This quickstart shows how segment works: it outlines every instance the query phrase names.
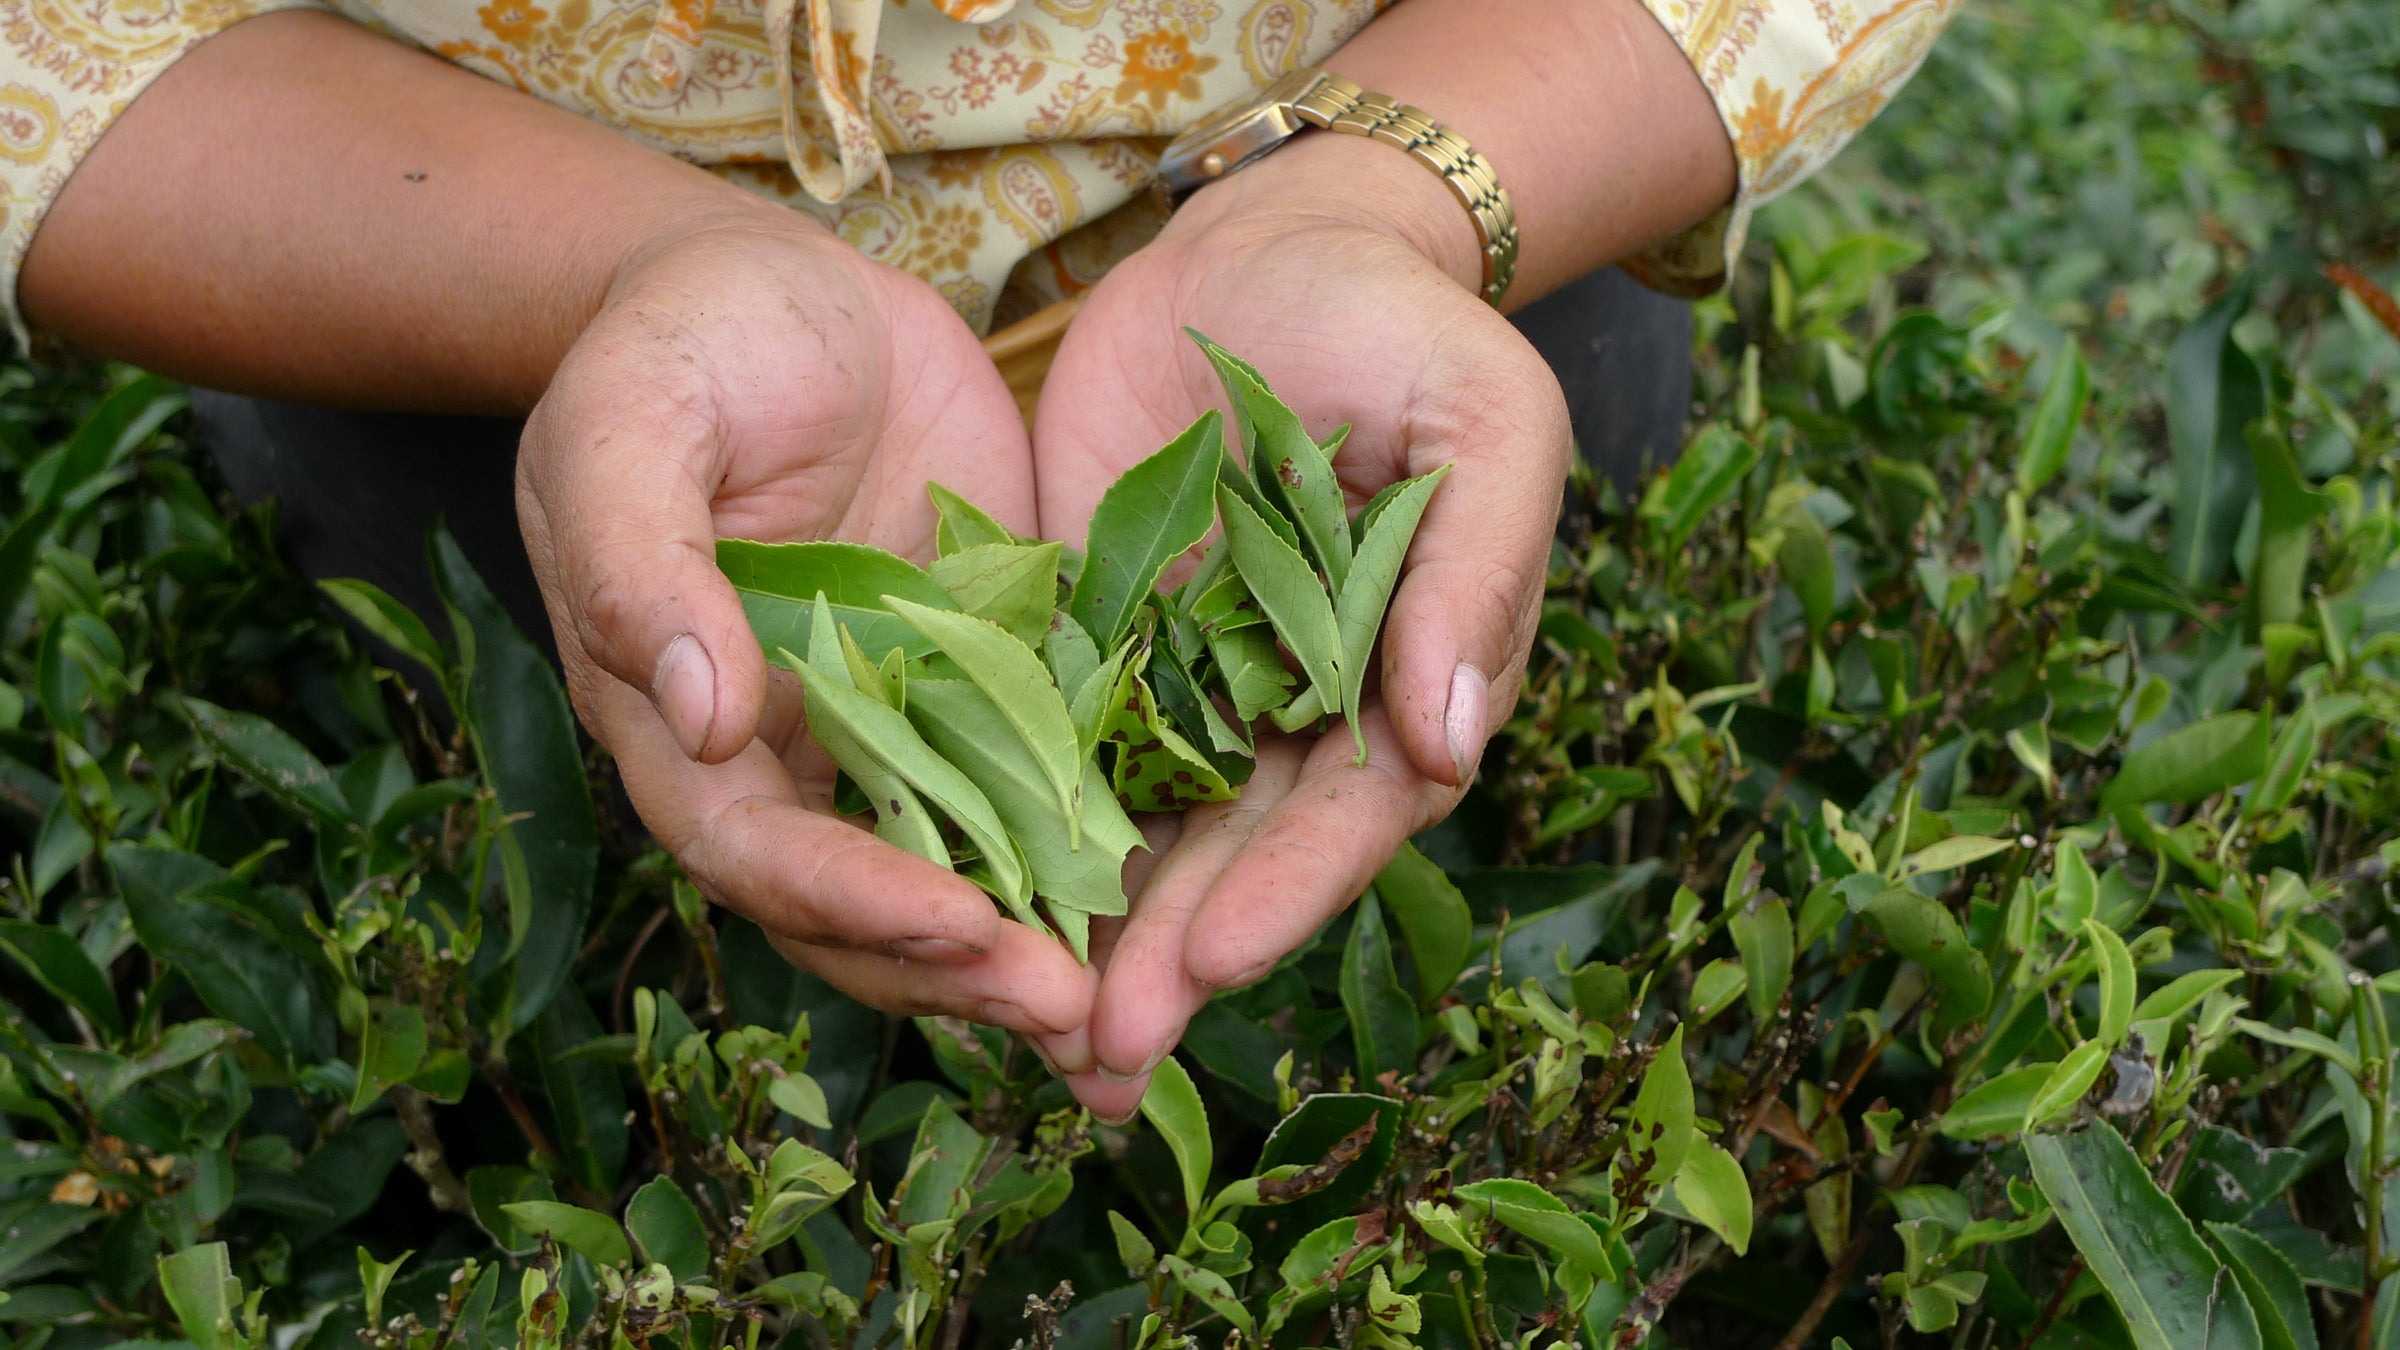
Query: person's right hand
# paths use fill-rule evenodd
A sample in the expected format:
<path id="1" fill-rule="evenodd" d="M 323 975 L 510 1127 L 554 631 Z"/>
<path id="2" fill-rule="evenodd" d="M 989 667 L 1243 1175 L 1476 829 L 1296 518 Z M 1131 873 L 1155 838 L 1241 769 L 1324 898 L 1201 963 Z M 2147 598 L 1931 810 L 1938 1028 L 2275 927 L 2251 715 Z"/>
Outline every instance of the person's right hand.
<path id="1" fill-rule="evenodd" d="M 705 893 L 760 923 L 780 952 L 866 1003 L 895 1013 L 955 1015 L 1030 1033 L 1075 1031 L 1088 1016 L 1093 980 L 1055 940 L 1003 919 L 976 886 L 832 814 L 833 764 L 807 739 L 797 683 L 766 664 L 735 592 L 714 564 L 714 540 L 843 538 L 928 558 L 935 517 L 924 488 L 928 478 L 959 489 L 1011 527 L 1030 533 L 1035 519 L 1028 438 L 1006 387 L 967 326 L 929 285 L 864 258 L 814 225 L 778 208 L 688 230 L 629 264 L 564 360 L 526 427 L 518 462 L 518 507 L 529 553 L 553 623 L 571 697 L 586 726 L 615 755 L 635 809 Z"/>

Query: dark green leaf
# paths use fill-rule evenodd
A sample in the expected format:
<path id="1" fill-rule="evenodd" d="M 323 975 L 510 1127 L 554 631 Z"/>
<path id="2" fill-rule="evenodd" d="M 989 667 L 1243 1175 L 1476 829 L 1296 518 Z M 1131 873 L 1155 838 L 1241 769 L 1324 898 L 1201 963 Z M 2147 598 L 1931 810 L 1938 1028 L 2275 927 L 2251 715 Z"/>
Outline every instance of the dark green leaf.
<path id="1" fill-rule="evenodd" d="M 232 883 L 221 869 L 199 857 L 169 850 L 117 845 L 108 850 L 132 924 L 145 950 L 180 969 L 208 1008 L 248 1030 L 267 1054 L 292 1066 L 319 1061 L 331 1052 L 332 1027 L 310 974 L 275 941 L 223 907 L 185 901 L 185 894 L 204 885 Z"/>
<path id="2" fill-rule="evenodd" d="M 2230 560 L 2243 516 L 2257 487 L 2245 436 L 2246 428 L 2266 410 L 2265 380 L 2256 360 L 2232 340 L 2232 325 L 2249 307 L 2249 286 L 2241 284 L 2200 316 L 2176 339 L 2167 362 L 2167 408 L 2175 487 L 2168 558 L 2173 574 L 2192 585 L 2214 586 Z"/>
<path id="3" fill-rule="evenodd" d="M 626 1227 L 647 1261 L 665 1265 L 679 1283 L 700 1279 L 707 1271 L 710 1249 L 707 1230 L 696 1208 L 672 1178 L 659 1175 L 636 1191 L 627 1206 Z"/>
<path id="4" fill-rule="evenodd" d="M 602 1035 L 602 1030 L 579 991 L 563 989 L 532 1027 L 531 1050 L 554 1130 L 552 1138 L 575 1178 L 596 1196 L 613 1194 L 629 1148 L 626 1095 L 620 1073 L 612 1063 L 570 1056 L 567 1052 Z"/>
<path id="5" fill-rule="evenodd" d="M 2175 803 L 2194 801 L 2254 779 L 2266 771 L 2271 745 L 2271 719 L 2263 713 L 2240 712 L 2210 717 L 2165 734 L 2128 754 L 2117 774 L 2101 792 L 2102 807 L 2119 810 L 2156 802 Z"/>
<path id="6" fill-rule="evenodd" d="M 2177 1200 L 2185 1212 L 2197 1220 L 2245 1224 L 2271 1204 L 2283 1198 L 2308 1168 L 2310 1155 L 2298 1149 L 2263 1146 L 2231 1130 L 2212 1125 L 2202 1128 L 2187 1161 L 2177 1189 Z"/>
<path id="7" fill-rule="evenodd" d="M 1794 931 L 1788 904 L 1778 895 L 1761 894 L 1742 906 L 1728 921 L 1747 976 L 1748 1003 L 1753 1016 L 1763 1021 L 1775 1013 L 1790 982 L 1794 952 Z"/>
<path id="8" fill-rule="evenodd" d="M 1341 999 L 1348 1016 L 1363 1081 L 1382 1082 L 1388 1073 L 1401 1083 L 1413 1076 L 1418 1045 L 1416 1004 L 1400 986 L 1394 967 L 1391 946 L 1376 891 L 1371 887 L 1356 905 L 1350 934 L 1345 947 L 1340 978 Z"/>
<path id="9" fill-rule="evenodd" d="M 116 1001 L 106 977 L 70 934 L 57 927 L 20 920 L 0 920 L 0 952 L 6 952 L 35 982 L 81 1011 L 99 1031 L 112 1039 L 123 1035 L 123 1025 Z"/>
<path id="10" fill-rule="evenodd" d="M 1446 994 L 1467 963 L 1473 923 L 1465 898 L 1446 873 L 1411 844 L 1405 844 L 1376 878 L 1375 889 L 1408 943 L 1417 982 L 1417 997 L 1420 1008 L 1430 1010 Z"/>
<path id="11" fill-rule="evenodd" d="M 2310 527 L 2331 505 L 2327 495 L 2311 487 L 2303 477 L 2292 445 L 2285 432 L 2263 425 L 2251 427 L 2246 439 L 2258 488 L 2259 522 L 2255 554 L 2248 574 L 2254 622 L 2258 625 L 2298 623 L 2303 619 L 2304 590 L 2310 554 Z"/>
<path id="12" fill-rule="evenodd" d="M 546 655 L 518 631 L 446 530 L 437 530 L 432 545 L 433 572 L 451 617 L 467 671 L 465 722 L 472 728 L 475 753 L 522 859 L 531 906 L 526 929 L 512 934 L 515 953 L 510 1012 L 513 1027 L 530 1026 L 569 977 L 591 906 L 598 861 L 597 827 L 573 715 Z"/>
<path id="13" fill-rule="evenodd" d="M 501 1207 L 507 1217 L 527 1232 L 550 1235 L 565 1247 L 580 1254 L 598 1266 L 619 1266 L 631 1261 L 631 1249 L 622 1229 L 607 1215 L 560 1202 L 533 1200 L 505 1204 Z"/>
<path id="14" fill-rule="evenodd" d="M 2305 1288 L 2294 1266 L 2274 1246 L 2250 1231 L 2224 1222 L 2206 1223 L 2207 1236 L 2228 1266 L 2257 1316 L 2264 1350 L 2318 1350 L 2318 1339 Z"/>
<path id="15" fill-rule="evenodd" d="M 230 711 L 188 696 L 177 701 L 180 709 L 210 750 L 282 804 L 327 826 L 353 826 L 351 809 L 325 766 L 297 741 L 263 717 Z"/>
<path id="16" fill-rule="evenodd" d="M 1087 536 L 1084 566 L 1069 600 L 1069 610 L 1100 650 L 1112 649 L 1125 634 L 1166 568 L 1205 537 L 1214 523 L 1212 503 L 1224 453 L 1221 418 L 1210 411 L 1163 448 L 1133 467 L 1108 488 L 1095 510 Z"/>
<path id="17" fill-rule="evenodd" d="M 1912 888 L 1894 886 L 1867 902 L 1860 913 L 1881 932 L 1894 950 L 1925 967 L 1934 979 L 1941 1003 L 1932 1023 L 1937 1036 L 1981 1016 L 1991 1003 L 1992 985 L 1988 962 L 1972 945 L 1947 908 Z"/>
<path id="18" fill-rule="evenodd" d="M 2262 1344 L 2255 1316 L 2245 1296 L 2202 1242 L 2190 1222 L 2159 1189 L 2122 1138 L 2112 1128 L 2097 1126 L 2068 1135 L 2034 1135 L 2025 1142 L 2034 1177 L 2085 1262 L 2125 1321 L 2135 1350 L 2254 1350 Z"/>

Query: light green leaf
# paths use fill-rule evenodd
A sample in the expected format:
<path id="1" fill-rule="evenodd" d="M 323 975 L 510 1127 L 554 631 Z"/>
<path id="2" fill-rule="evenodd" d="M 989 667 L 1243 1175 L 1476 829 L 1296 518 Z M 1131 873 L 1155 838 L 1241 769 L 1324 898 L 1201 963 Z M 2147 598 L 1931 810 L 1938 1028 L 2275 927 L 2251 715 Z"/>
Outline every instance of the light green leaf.
<path id="1" fill-rule="evenodd" d="M 231 1273 L 228 1246 L 221 1241 L 198 1245 L 158 1260 L 159 1287 L 177 1316 L 187 1339 L 200 1350 L 239 1350 L 245 1343 L 235 1324 L 235 1316 L 245 1300 L 242 1285 Z"/>
<path id="2" fill-rule="evenodd" d="M 1271 626 L 1263 624 L 1208 635 L 1205 640 L 1235 707 L 1235 717 L 1243 724 L 1287 706 L 1297 679 L 1284 665 Z"/>
<path id="3" fill-rule="evenodd" d="M 1453 1191 L 1452 1202 L 1461 1208 L 1478 1211 L 1538 1243 L 1562 1259 L 1574 1263 L 1600 1279 L 1614 1279 L 1617 1273 L 1599 1234 L 1580 1220 L 1563 1201 L 1531 1182 L 1513 1178 L 1493 1178 L 1461 1185 Z"/>
<path id="4" fill-rule="evenodd" d="M 1041 660 L 1030 648 L 987 620 L 923 607 L 898 596 L 885 598 L 895 613 L 937 645 L 988 697 L 1038 767 L 1068 825 L 1068 848 L 1080 847 L 1080 813 L 1078 809 L 1083 766 L 1076 729 L 1062 697 Z"/>
<path id="5" fill-rule="evenodd" d="M 1745 1255 L 1752 1231 L 1753 1201 L 1740 1163 L 1722 1148 L 1704 1144 L 1688 1153 L 1675 1177 L 1675 1194 L 1686 1211 L 1725 1240 L 1737 1255 Z"/>
<path id="6" fill-rule="evenodd" d="M 1369 506 L 1373 515 L 1346 579 L 1339 585 L 1335 607 L 1343 708 L 1355 712 L 1359 705 L 1373 649 L 1408 548 L 1431 497 L 1451 466 L 1446 464 L 1425 475 L 1407 481 L 1398 493 Z M 1355 716 L 1349 718 L 1356 747 L 1355 764 L 1364 767 L 1368 757 L 1364 733 Z"/>
<path id="7" fill-rule="evenodd" d="M 940 556 L 947 557 L 979 546 L 1016 544 L 1022 542 L 1012 532 L 963 497 L 940 484 L 927 482 L 928 493 L 937 511 L 936 546 Z"/>
<path id="8" fill-rule="evenodd" d="M 2257 1039 L 2318 1056 L 2341 1067 L 2355 1079 L 2360 1073 L 2362 1065 L 2356 1053 L 2332 1038 L 2305 1028 L 2283 1028 L 2246 1018 L 2235 1018 L 2234 1025 L 2243 1032 Z"/>
<path id="9" fill-rule="evenodd" d="M 815 1079 L 803 1072 L 770 1076 L 767 1088 L 769 1098 L 777 1108 L 818 1130 L 832 1129 L 828 1105 L 823 1088 Z"/>
<path id="10" fill-rule="evenodd" d="M 419 616 L 381 589 L 365 581 L 346 579 L 320 580 L 319 588 L 361 627 L 438 678 L 447 680 L 450 674 L 445 651 Z"/>
<path id="11" fill-rule="evenodd" d="M 852 733 L 837 716 L 829 712 L 810 723 L 811 735 L 868 799 L 877 816 L 876 835 L 888 843 L 949 869 L 954 864 L 938 823 L 906 779 Z M 863 661 L 863 654 L 847 631 L 837 628 L 830 604 L 821 592 L 813 606 L 809 648 L 813 672 L 842 688 L 856 690 L 863 672 L 854 669 L 854 656 Z M 876 690 L 884 683 L 882 670 L 875 669 L 861 697 L 898 713 L 895 701 Z"/>
<path id="12" fill-rule="evenodd" d="M 601 1267 L 618 1266 L 631 1262 L 631 1249 L 623 1230 L 610 1216 L 562 1202 L 531 1200 L 502 1204 L 501 1211 L 527 1233 L 546 1234 Z"/>
<path id="13" fill-rule="evenodd" d="M 2100 995 L 2099 1042 L 2112 1047 L 2122 1042 L 2132 1023 L 2135 986 L 2135 973 L 2131 956 L 2121 936 L 2093 919 L 2085 919 L 2082 925 L 2082 936 L 2097 958 Z"/>
<path id="14" fill-rule="evenodd" d="M 1254 510 L 1237 495 L 1220 485 L 1217 497 L 1234 563 L 1272 622 L 1278 636 L 1299 660 L 1318 699 L 1320 713 L 1341 713 L 1342 684 L 1339 666 L 1341 643 L 1333 606 L 1320 580 L 1300 553 L 1276 534 Z"/>
<path id="15" fill-rule="evenodd" d="M 1779 895 L 1761 893 L 1730 917 L 1729 925 L 1746 974 L 1749 1006 L 1753 1016 L 1762 1021 L 1774 1015 L 1790 982 L 1794 953 L 1794 931 L 1789 906 Z"/>
<path id="16" fill-rule="evenodd" d="M 1919 875 L 1951 871 L 2016 847 L 2016 841 L 1972 835 L 1956 835 L 1937 842 L 1902 859 L 1894 875 L 1894 881 L 1904 881 Z"/>
<path id="17" fill-rule="evenodd" d="M 2028 1107 L 2026 1127 L 2031 1130 L 2072 1110 L 2090 1090 L 2107 1064 L 2109 1044 L 2098 1040 L 2087 1040 L 2074 1048 L 2057 1063 Z"/>
<path id="18" fill-rule="evenodd" d="M 1894 886 L 1868 901 L 1860 913 L 1882 933 L 1895 951 L 1927 968 L 1939 990 L 1940 1005 L 1932 1024 L 1937 1036 L 1973 1021 L 1988 1009 L 1993 991 L 1989 967 L 1983 955 L 1974 948 L 1947 908 L 1912 888 Z"/>
<path id="19" fill-rule="evenodd" d="M 389 1086 L 406 1082 L 417 1073 L 427 1051 L 427 1035 L 423 1016 L 416 1008 L 396 1002 L 372 1007 L 362 1034 L 358 1080 L 351 1102 L 351 1111 L 358 1112 L 379 1098 Z"/>
<path id="20" fill-rule="evenodd" d="M 1094 766 L 1084 766 L 1079 847 L 1070 847 L 1068 826 L 1040 767 L 1016 735 L 1002 734 L 1006 719 L 982 690 L 965 681 L 922 679 L 911 682 L 910 714 L 926 743 L 980 789 L 1028 870 L 1031 890 L 1043 896 L 1062 925 L 1075 921 L 1060 910 L 1106 915 L 1126 912 L 1121 873 L 1125 853 L 1145 843 Z"/>
<path id="21" fill-rule="evenodd" d="M 1054 542 L 1032 545 L 984 544 L 942 557 L 928 570 L 933 579 L 947 590 L 965 613 L 993 622 L 1030 647 L 1039 646 L 1053 619 L 1057 600 L 1060 545 Z"/>
<path id="22" fill-rule="evenodd" d="M 1301 548 L 1328 579 L 1337 594 L 1346 584 L 1352 561 L 1352 538 L 1343 493 L 1323 447 L 1307 434 L 1296 414 L 1273 394 L 1257 371 L 1191 329 L 1186 330 L 1211 361 L 1225 388 L 1253 480 L 1261 497 L 1294 525 Z"/>
<path id="23" fill-rule="evenodd" d="M 2017 487 L 2029 497 L 2065 467 L 2090 394 L 2090 376 L 2077 338 L 2070 333 L 2063 341 L 2047 383 L 2020 441 L 2016 469 Z"/>
<path id="24" fill-rule="evenodd" d="M 1158 1257 L 1154 1244 L 1118 1211 L 1109 1210 L 1108 1219 L 1119 1256 L 1130 1278 L 1139 1281 L 1147 1280 L 1156 1269 Z"/>
<path id="25" fill-rule="evenodd" d="M 2195 1007 L 2211 993 L 2240 979 L 2242 972 L 2226 969 L 2212 969 L 2187 972 L 2142 999 L 2134 1009 L 2131 1020 L 2136 1023 L 2159 1019 L 2172 1019 Z"/>
<path id="26" fill-rule="evenodd" d="M 1654 481 L 1640 505 L 1640 515 L 1652 522 L 1653 529 L 1666 551 L 1679 551 L 1707 514 L 1734 494 L 1761 455 L 1754 443 L 1722 424 L 1710 424 L 1685 449 L 1668 475 Z"/>
<path id="27" fill-rule="evenodd" d="M 892 594 L 936 609 L 956 610 L 956 601 L 932 577 L 903 558 L 867 545 L 830 541 L 766 544 L 726 538 L 717 542 L 717 564 L 736 587 L 756 636 L 770 657 L 780 649 L 806 650 L 814 598 L 822 591 L 831 603 L 837 620 L 875 661 L 896 646 L 915 658 L 933 650 L 931 642 L 889 610 L 883 598 Z"/>
<path id="28" fill-rule="evenodd" d="M 2040 1062 L 2019 1067 L 1994 1077 L 1961 1095 L 1941 1117 L 1937 1127 L 1942 1134 L 1953 1139 L 1978 1140 L 2003 1137 L 2023 1132 L 2036 1097 L 2051 1078 L 2057 1066 L 2052 1062 Z"/>
<path id="29" fill-rule="evenodd" d="M 1693 1090 L 1682 1054 L 1683 1027 L 1679 1025 L 1656 1053 L 1642 1079 L 1632 1107 L 1628 1150 L 1634 1166 L 1642 1168 L 1647 1184 L 1663 1185 L 1677 1174 L 1695 1139 Z"/>
<path id="30" fill-rule="evenodd" d="M 1166 568 L 1206 536 L 1213 522 L 1211 505 L 1224 454 L 1220 417 L 1211 410 L 1159 451 L 1132 467 L 1106 490 L 1094 512 L 1087 536 L 1084 564 L 1067 606 L 1100 650 L 1113 647 L 1125 634 Z"/>
<path id="31" fill-rule="evenodd" d="M 2135 1350 L 2257 1350 L 2262 1344 L 2254 1314 L 2241 1290 L 2202 1243 L 2191 1224 L 2158 1187 L 2116 1131 L 2098 1125 L 2069 1135 L 2032 1135 L 2025 1141 L 2033 1176 L 2089 1268 L 2123 1318 Z"/>
<path id="32" fill-rule="evenodd" d="M 1207 1188 L 1213 1152 L 1208 1119 L 1196 1087 L 1185 1068 L 1171 1054 L 1157 1064 L 1140 1104 L 1140 1111 L 1161 1136 L 1178 1165 L 1188 1217 L 1197 1220 Z"/>
<path id="33" fill-rule="evenodd" d="M 785 652 L 778 659 L 802 680 L 812 727 L 836 726 L 861 758 L 845 764 L 835 746 L 819 740 L 855 780 L 881 766 L 947 813 L 978 847 L 1001 900 L 1023 919 L 1030 919 L 1030 882 L 1017 851 L 992 804 L 969 777 L 925 742 L 905 716 L 838 682 L 814 665 Z"/>

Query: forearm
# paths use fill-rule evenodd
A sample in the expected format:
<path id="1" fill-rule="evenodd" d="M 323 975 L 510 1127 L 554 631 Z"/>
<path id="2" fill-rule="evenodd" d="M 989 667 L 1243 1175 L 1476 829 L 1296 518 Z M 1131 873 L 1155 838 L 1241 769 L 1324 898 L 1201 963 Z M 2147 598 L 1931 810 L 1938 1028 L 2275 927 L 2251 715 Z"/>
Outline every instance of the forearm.
<path id="1" fill-rule="evenodd" d="M 294 11 L 244 22 L 203 44 L 144 91 L 77 168 L 38 230 L 19 276 L 19 300 L 31 323 L 76 345 L 214 387 L 320 403 L 519 413 L 539 398 L 560 358 L 628 263 L 680 231 L 753 220 L 762 228 L 804 228 L 797 217 L 627 138 L 327 15 Z"/>
<path id="2" fill-rule="evenodd" d="M 1702 220 L 1733 198 L 1736 160 L 1713 102 L 1673 39 L 1636 0 L 1406 0 L 1375 20 L 1325 62 L 1327 68 L 1427 112 L 1455 129 L 1489 160 L 1512 198 L 1521 233 L 1520 265 L 1507 301 L 1511 309 Z M 1216 193 L 1251 178 L 1248 190 L 1329 200 L 1341 195 L 1407 234 L 1463 283 L 1478 284 L 1481 267 L 1467 215 L 1424 167 L 1362 138 L 1313 135 L 1233 176 Z"/>

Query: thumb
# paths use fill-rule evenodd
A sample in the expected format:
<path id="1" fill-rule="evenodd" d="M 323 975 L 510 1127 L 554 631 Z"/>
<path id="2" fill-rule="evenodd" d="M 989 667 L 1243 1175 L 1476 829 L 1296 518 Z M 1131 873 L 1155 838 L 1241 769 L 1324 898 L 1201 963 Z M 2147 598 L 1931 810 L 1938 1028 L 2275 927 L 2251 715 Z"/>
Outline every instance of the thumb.
<path id="1" fill-rule="evenodd" d="M 1412 473 L 1426 472 L 1446 458 L 1455 466 L 1426 509 L 1388 618 L 1382 669 L 1385 704 L 1408 756 L 1424 776 L 1448 786 L 1463 786 L 1472 778 L 1492 729 L 1512 711 L 1541 606 L 1571 442 L 1563 399 L 1545 369 L 1516 398 L 1480 404 L 1472 433 L 1409 447 Z"/>
<path id="2" fill-rule="evenodd" d="M 749 744 L 756 731 L 765 695 L 765 663 L 736 593 L 715 564 L 715 533 L 710 500 L 722 460 L 711 418 L 686 403 L 611 394 L 595 401 L 578 397 L 592 382 L 562 378 L 529 419 L 518 459 L 518 513 L 572 689 L 587 683 L 595 668 L 647 695 L 685 756 L 709 764 L 723 763 Z"/>

